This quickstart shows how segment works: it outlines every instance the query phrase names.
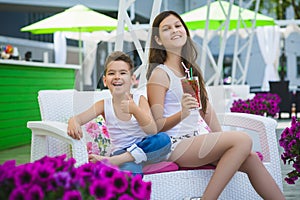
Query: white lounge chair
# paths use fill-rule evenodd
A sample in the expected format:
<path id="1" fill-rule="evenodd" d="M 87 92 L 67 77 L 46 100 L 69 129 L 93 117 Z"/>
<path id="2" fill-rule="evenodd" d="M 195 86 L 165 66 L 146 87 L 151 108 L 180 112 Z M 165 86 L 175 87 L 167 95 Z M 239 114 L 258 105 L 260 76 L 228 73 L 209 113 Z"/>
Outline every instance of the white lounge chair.
<path id="1" fill-rule="evenodd" d="M 78 166 L 88 161 L 88 156 L 85 143 L 75 140 L 69 137 L 66 132 L 67 126 L 66 122 L 70 117 L 83 111 L 89 107 L 95 102 L 110 95 L 108 91 L 84 92 L 80 92 L 73 90 L 43 90 L 39 92 L 38 97 L 42 121 L 29 121 L 27 125 L 32 131 L 31 157 L 31 161 L 36 160 L 46 155 L 52 156 L 66 154 L 70 157 L 75 157 Z M 152 182 L 152 188 L 151 199 L 156 200 L 170 200 L 183 199 L 189 197 L 200 196 L 203 192 L 208 183 L 213 172 L 213 169 L 203 169 L 199 170 L 182 170 L 145 175 L 143 180 Z M 225 126 L 240 127 L 252 131 L 258 132 L 262 155 L 264 156 L 264 164 L 279 186 L 282 190 L 282 181 L 279 156 L 275 131 L 277 125 L 276 121 L 270 118 L 254 115 L 239 113 L 219 113 L 218 116 L 220 123 Z M 261 199 L 254 190 L 245 174 L 238 171 L 223 191 L 219 199 L 230 200 L 239 199 L 245 199 L 249 200 L 256 199 Z"/>

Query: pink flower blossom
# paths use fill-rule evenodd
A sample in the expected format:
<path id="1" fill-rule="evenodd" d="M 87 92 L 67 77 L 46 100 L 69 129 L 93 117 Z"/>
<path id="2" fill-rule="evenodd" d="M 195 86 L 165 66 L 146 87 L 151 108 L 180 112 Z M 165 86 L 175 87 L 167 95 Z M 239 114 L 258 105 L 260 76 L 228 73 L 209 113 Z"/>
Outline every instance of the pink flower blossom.
<path id="1" fill-rule="evenodd" d="M 106 126 L 104 124 L 102 127 L 102 132 L 104 135 L 105 136 L 107 137 L 105 138 L 109 138 L 109 134 Z"/>
<path id="2" fill-rule="evenodd" d="M 109 135 L 103 116 L 100 115 L 95 119 L 85 124 L 85 129 L 88 134 L 93 140 L 91 143 L 91 141 L 87 142 L 87 150 L 89 154 L 94 154 L 98 155 L 107 156 L 108 154 L 108 150 L 110 143 Z"/>

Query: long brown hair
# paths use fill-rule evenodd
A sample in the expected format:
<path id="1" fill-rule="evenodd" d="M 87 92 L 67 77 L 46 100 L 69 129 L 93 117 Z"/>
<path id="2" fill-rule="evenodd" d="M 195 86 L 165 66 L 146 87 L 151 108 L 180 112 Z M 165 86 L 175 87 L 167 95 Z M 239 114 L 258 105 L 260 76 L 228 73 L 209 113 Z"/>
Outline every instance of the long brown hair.
<path id="1" fill-rule="evenodd" d="M 162 64 L 166 61 L 167 55 L 166 49 L 162 46 L 158 45 L 155 40 L 155 36 L 159 37 L 159 26 L 162 21 L 168 16 L 173 15 L 178 18 L 184 27 L 186 31 L 187 36 L 187 40 L 181 51 L 182 62 L 189 68 L 192 68 L 193 76 L 198 76 L 199 80 L 200 88 L 200 92 L 202 107 L 203 112 L 206 113 L 207 105 L 207 99 L 208 99 L 204 81 L 200 68 L 196 62 L 198 54 L 196 47 L 190 36 L 189 30 L 184 22 L 180 16 L 176 12 L 172 11 L 164 11 L 157 15 L 153 22 L 152 27 L 149 56 L 149 61 L 148 70 L 146 75 L 147 79 L 149 79 L 153 70 L 160 64 Z"/>

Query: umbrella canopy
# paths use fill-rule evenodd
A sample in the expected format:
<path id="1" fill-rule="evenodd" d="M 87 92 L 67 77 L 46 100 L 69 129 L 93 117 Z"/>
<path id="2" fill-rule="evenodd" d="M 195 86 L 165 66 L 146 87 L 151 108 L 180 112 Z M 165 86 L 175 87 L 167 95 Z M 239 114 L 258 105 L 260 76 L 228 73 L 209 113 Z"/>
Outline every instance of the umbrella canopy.
<path id="1" fill-rule="evenodd" d="M 91 33 L 87 32 L 81 34 L 81 38 L 83 41 L 94 42 L 98 43 L 98 42 L 102 41 L 111 42 L 115 42 L 116 40 L 117 35 L 117 31 L 115 30 L 111 32 L 110 33 L 106 31 L 95 31 Z M 140 29 L 136 29 L 138 30 L 133 30 L 129 32 L 127 31 L 126 31 L 122 34 L 123 40 L 129 42 L 133 42 L 132 35 L 131 37 L 131 32 L 134 32 L 139 40 L 146 41 L 147 39 L 148 33 L 146 30 Z M 79 33 L 77 32 L 64 32 L 64 35 L 69 39 L 78 40 L 79 38 Z"/>
<path id="2" fill-rule="evenodd" d="M 117 19 L 115 19 L 105 15 L 92 10 L 82 5 L 77 5 L 62 12 L 30 25 L 22 28 L 21 32 L 28 31 L 34 34 L 50 34 L 59 31 L 85 32 L 90 32 L 102 30 L 110 31 L 117 28 Z"/>
<path id="3" fill-rule="evenodd" d="M 67 31 L 72 32 L 79 32 L 79 64 L 82 68 L 82 56 L 81 51 L 82 47 L 81 40 L 81 33 L 86 32 L 100 31 L 101 30 L 109 31 L 113 30 L 117 28 L 118 23 L 117 19 L 115 19 L 105 15 L 92 10 L 82 5 L 76 5 L 62 12 L 30 25 L 22 28 L 21 32 L 28 31 L 34 34 L 51 34 L 51 33 Z M 84 89 L 83 88 L 83 74 L 80 68 L 79 72 L 80 80 L 80 90 Z"/>
<path id="4" fill-rule="evenodd" d="M 210 4 L 209 25 L 208 30 L 217 30 L 226 20 L 226 16 L 229 9 L 230 3 L 225 1 L 216 1 Z M 181 15 L 182 18 L 185 22 L 189 29 L 193 30 L 200 29 L 205 29 L 207 16 L 208 6 L 204 6 L 188 12 Z M 240 18 L 244 21 L 244 25 L 241 21 L 240 28 L 252 28 L 252 22 L 255 18 L 255 12 L 247 9 L 241 8 Z M 229 26 L 229 30 L 233 30 L 237 28 L 239 17 L 240 7 L 232 4 Z M 273 18 L 257 13 L 256 18 L 256 26 L 260 26 L 275 25 L 275 22 Z"/>

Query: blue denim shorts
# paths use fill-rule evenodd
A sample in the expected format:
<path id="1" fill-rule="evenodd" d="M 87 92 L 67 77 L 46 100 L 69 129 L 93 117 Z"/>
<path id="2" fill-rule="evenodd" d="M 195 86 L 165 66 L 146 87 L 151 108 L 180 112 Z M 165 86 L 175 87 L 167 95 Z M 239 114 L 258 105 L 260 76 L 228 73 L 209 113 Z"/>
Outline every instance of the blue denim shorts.
<path id="1" fill-rule="evenodd" d="M 136 143 L 136 145 L 142 149 L 146 155 L 147 157 L 147 162 L 137 164 L 134 162 L 128 162 L 123 164 L 119 166 L 120 170 L 132 171 L 133 175 L 140 174 L 142 174 L 142 169 L 145 164 L 157 163 L 166 160 L 168 156 L 171 151 L 171 142 L 170 138 L 167 134 L 163 132 L 162 132 L 157 133 L 157 134 L 146 137 L 140 142 Z M 111 156 L 118 155 L 124 153 L 125 153 L 127 148 L 123 148 L 125 149 L 115 151 Z"/>

